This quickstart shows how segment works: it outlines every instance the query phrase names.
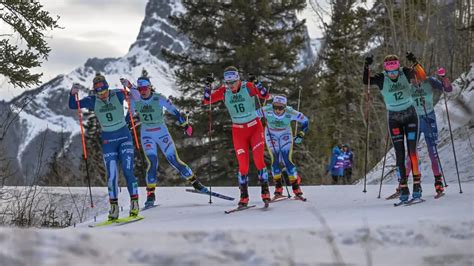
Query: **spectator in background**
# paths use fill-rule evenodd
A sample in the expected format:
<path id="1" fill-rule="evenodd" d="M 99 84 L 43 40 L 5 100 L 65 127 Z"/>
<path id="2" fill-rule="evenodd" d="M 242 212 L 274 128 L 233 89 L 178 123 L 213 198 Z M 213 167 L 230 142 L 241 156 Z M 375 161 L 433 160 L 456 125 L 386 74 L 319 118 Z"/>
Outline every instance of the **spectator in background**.
<path id="1" fill-rule="evenodd" d="M 331 160 L 330 163 L 327 168 L 326 173 L 326 174 L 330 172 L 331 172 L 332 179 L 332 183 L 333 185 L 337 184 L 339 180 L 342 180 L 344 172 L 344 154 L 341 149 L 341 145 L 336 145 L 332 150 Z"/>
<path id="2" fill-rule="evenodd" d="M 353 154 L 348 144 L 344 144 L 342 147 L 343 154 L 344 158 L 343 165 L 343 173 L 344 177 L 343 182 L 345 184 L 351 184 L 352 173 L 353 161 Z"/>

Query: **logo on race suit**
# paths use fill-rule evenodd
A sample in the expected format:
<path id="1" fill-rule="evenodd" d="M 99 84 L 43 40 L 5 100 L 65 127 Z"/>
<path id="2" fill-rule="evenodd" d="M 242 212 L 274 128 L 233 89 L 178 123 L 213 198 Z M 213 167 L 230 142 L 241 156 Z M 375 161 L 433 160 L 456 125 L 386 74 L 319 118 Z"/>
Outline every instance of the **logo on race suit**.
<path id="1" fill-rule="evenodd" d="M 234 104 L 232 103 L 235 103 L 245 102 L 245 100 L 243 96 L 239 94 L 234 94 L 231 96 L 230 103 Z"/>
<path id="2" fill-rule="evenodd" d="M 115 107 L 112 103 L 108 103 L 106 104 L 99 109 L 99 112 L 108 112 L 113 111 L 117 109 L 116 106 Z"/>
<path id="3" fill-rule="evenodd" d="M 152 148 L 152 144 L 150 143 L 146 143 L 145 146 L 145 148 Z"/>
<path id="4" fill-rule="evenodd" d="M 283 140 L 286 141 L 290 140 L 289 139 L 289 137 L 290 136 L 287 135 L 283 136 Z"/>
<path id="5" fill-rule="evenodd" d="M 145 113 L 152 113 L 156 110 L 152 107 L 154 106 L 149 105 L 145 105 L 141 108 L 140 112 Z"/>
<path id="6" fill-rule="evenodd" d="M 256 150 L 258 147 L 263 145 L 263 142 L 260 142 L 256 144 L 252 149 L 252 150 Z"/>
<path id="7" fill-rule="evenodd" d="M 162 142 L 166 144 L 170 141 L 169 140 L 168 137 L 166 137 L 162 139 Z"/>
<path id="8" fill-rule="evenodd" d="M 400 133 L 400 129 L 398 128 L 394 128 L 393 127 L 392 132 L 394 135 L 399 135 Z"/>
<path id="9" fill-rule="evenodd" d="M 108 144 L 109 142 L 109 140 L 103 140 L 103 144 Z"/>
<path id="10" fill-rule="evenodd" d="M 238 149 L 237 151 L 237 155 L 239 155 L 245 153 L 245 150 L 243 149 Z"/>
<path id="11" fill-rule="evenodd" d="M 395 82 L 397 83 L 392 83 L 390 86 L 389 92 L 395 92 L 400 91 L 404 89 L 404 86 L 399 82 Z"/>

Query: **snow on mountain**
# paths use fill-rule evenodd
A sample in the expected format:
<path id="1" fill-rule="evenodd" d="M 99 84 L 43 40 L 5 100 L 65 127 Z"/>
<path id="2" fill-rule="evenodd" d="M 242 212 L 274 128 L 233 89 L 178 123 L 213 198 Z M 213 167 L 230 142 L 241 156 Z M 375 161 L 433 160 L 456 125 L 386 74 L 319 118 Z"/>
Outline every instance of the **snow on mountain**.
<path id="1" fill-rule="evenodd" d="M 448 101 L 448 107 L 459 171 L 461 181 L 471 182 L 474 181 L 474 129 L 474 63 L 472 63 L 470 71 L 464 74 L 453 82 L 453 92 L 447 93 Z M 438 151 L 445 177 L 449 186 L 448 191 L 459 191 L 456 169 L 449 130 L 446 109 L 443 95 L 440 100 L 435 107 L 438 129 Z M 430 191 L 434 183 L 434 179 L 424 137 L 422 137 L 418 145 L 418 153 L 421 163 L 422 183 L 425 183 L 425 191 Z M 387 154 L 386 165 L 384 173 L 384 183 L 395 184 L 399 183 L 395 165 L 395 156 L 393 147 Z M 376 184 L 380 183 L 381 174 L 383 162 L 383 157 L 380 162 L 367 174 L 367 184 Z"/>
<path id="2" fill-rule="evenodd" d="M 3 265 L 90 265 L 94 264 L 121 265 L 131 264 L 148 265 L 337 265 L 472 265 L 474 261 L 472 250 L 474 243 L 474 220 L 473 213 L 474 183 L 464 183 L 464 194 L 451 193 L 440 199 L 433 199 L 434 191 L 429 190 L 425 192 L 426 203 L 409 206 L 393 207 L 392 201 L 376 199 L 377 185 L 369 185 L 367 194 L 363 193 L 361 185 L 333 186 L 310 186 L 302 188 L 308 198 L 307 202 L 288 200 L 271 204 L 268 210 L 262 210 L 259 187 L 250 187 L 250 204 L 257 204 L 255 208 L 225 215 L 223 211 L 235 207 L 236 203 L 214 198 L 212 205 L 208 204 L 208 196 L 184 192 L 184 187 L 157 187 L 157 202 L 161 206 L 142 212 L 143 220 L 125 225 L 93 228 L 87 228 L 93 220 L 60 230 L 40 229 L 20 229 L 0 227 L 0 257 Z M 126 216 L 128 212 L 128 192 L 120 195 L 119 204 L 125 207 L 119 215 Z M 238 197 L 238 188 L 216 187 L 216 191 Z M 95 202 L 101 206 L 107 205 L 107 198 Z M 140 187 L 140 198 L 145 198 L 145 189 Z M 105 220 L 106 214 L 97 216 L 97 221 Z M 383 193 L 391 193 L 391 188 L 385 187 Z"/>

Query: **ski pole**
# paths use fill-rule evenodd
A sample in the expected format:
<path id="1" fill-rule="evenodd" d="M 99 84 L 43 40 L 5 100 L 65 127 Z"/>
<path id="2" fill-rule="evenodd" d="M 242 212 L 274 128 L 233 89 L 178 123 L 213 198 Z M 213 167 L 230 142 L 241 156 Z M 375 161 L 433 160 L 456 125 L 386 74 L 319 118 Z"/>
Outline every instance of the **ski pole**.
<path id="1" fill-rule="evenodd" d="M 300 85 L 299 90 L 298 99 L 297 110 L 299 113 L 300 105 L 300 100 L 302 87 Z M 295 126 L 294 135 L 296 136 L 298 132 L 298 121 L 296 121 Z"/>
<path id="2" fill-rule="evenodd" d="M 446 112 L 448 123 L 450 135 L 452 146 L 453 154 L 455 162 L 456 169 L 459 187 L 460 191 L 459 193 L 463 193 L 462 190 L 459 173 L 457 159 L 456 154 L 453 137 L 451 125 L 450 120 L 449 112 L 447 102 L 447 97 L 445 92 L 443 89 L 443 96 L 444 94 Z"/>
<path id="3" fill-rule="evenodd" d="M 87 151 L 86 145 L 84 132 L 83 125 L 82 115 L 79 98 L 78 99 L 78 95 L 76 92 L 75 97 L 75 98 L 77 105 L 79 120 L 81 132 L 82 145 L 83 151 L 83 157 L 85 161 L 86 165 L 86 170 L 88 185 L 89 192 L 90 196 L 91 208 L 94 208 L 94 206 L 91 189 L 91 182 L 89 172 L 88 162 Z"/>
<path id="4" fill-rule="evenodd" d="M 270 139 L 270 142 L 275 152 L 277 151 L 275 147 L 275 145 L 273 141 L 274 139 L 268 126 L 267 124 L 266 130 L 267 128 Z M 282 174 L 281 179 L 282 179 L 285 186 L 287 192 L 288 198 L 292 198 L 291 197 L 286 180 Z M 257 95 L 257 101 L 259 105 L 259 109 L 261 109 L 263 117 L 267 122 L 266 116 L 261 104 L 260 100 Z M 279 156 L 280 156 L 280 152 L 277 152 L 276 156 L 277 156 L 276 158 L 280 159 Z M 268 94 L 271 88 L 270 84 L 269 83 L 269 87 Z M 273 156 L 273 152 L 271 150 L 271 156 Z"/>
<path id="5" fill-rule="evenodd" d="M 131 103 L 130 98 L 126 89 L 125 84 L 124 86 L 123 93 L 124 93 L 128 106 L 131 123 L 132 125 L 132 129 L 134 137 L 137 150 L 140 152 L 140 146 L 138 140 L 135 124 L 133 116 Z"/>
<path id="6" fill-rule="evenodd" d="M 209 95 L 209 109 L 208 113 L 209 121 L 209 129 L 208 133 L 209 143 L 209 192 L 210 190 L 209 197 L 209 204 L 212 204 L 212 195 L 211 197 L 212 191 L 212 88 L 211 86 L 214 79 L 213 77 L 213 73 L 209 73 L 206 80 L 206 85 L 208 85 L 210 90 Z"/>
<path id="7" fill-rule="evenodd" d="M 368 68 L 368 80 L 367 91 L 366 96 L 367 94 L 366 101 L 366 138 L 365 157 L 364 176 L 364 188 L 363 192 L 365 193 L 367 192 L 366 187 L 367 174 L 368 160 L 368 152 L 369 132 L 369 122 L 370 122 L 369 118 L 370 112 L 369 108 L 370 100 L 370 68 Z"/>
<path id="8" fill-rule="evenodd" d="M 382 172 L 380 180 L 379 193 L 377 198 L 380 198 L 381 196 L 382 182 L 383 182 L 385 166 L 386 162 L 386 158 L 388 146 L 389 138 L 389 131 L 387 131 L 386 138 L 385 150 L 383 164 L 382 168 Z"/>

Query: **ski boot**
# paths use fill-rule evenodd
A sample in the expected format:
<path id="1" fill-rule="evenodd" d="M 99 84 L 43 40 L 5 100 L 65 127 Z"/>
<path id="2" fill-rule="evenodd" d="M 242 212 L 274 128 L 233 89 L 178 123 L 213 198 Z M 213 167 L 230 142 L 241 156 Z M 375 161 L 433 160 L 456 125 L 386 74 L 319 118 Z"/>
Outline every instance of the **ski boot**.
<path id="1" fill-rule="evenodd" d="M 436 178 L 435 176 L 435 180 L 434 187 L 435 185 L 435 190 L 438 195 L 444 193 L 444 186 L 442 181 L 441 176 L 437 176 Z"/>
<path id="2" fill-rule="evenodd" d="M 144 204 L 144 208 L 146 209 L 154 206 L 155 198 L 156 200 L 155 193 L 155 189 L 154 187 L 150 188 L 147 187 L 146 189 L 147 193 L 147 199 L 145 203 Z"/>
<path id="3" fill-rule="evenodd" d="M 119 212 L 118 199 L 110 199 L 110 208 L 108 218 L 109 221 L 113 221 L 118 219 L 119 217 Z"/>
<path id="4" fill-rule="evenodd" d="M 400 192 L 399 198 L 400 202 L 404 202 L 404 203 L 408 202 L 410 194 L 410 192 L 408 187 L 405 183 L 405 185 L 401 185 L 399 186 Z"/>
<path id="5" fill-rule="evenodd" d="M 275 185 L 274 196 L 272 200 L 276 200 L 276 199 L 284 197 L 282 194 L 283 194 L 283 188 L 281 180 L 281 178 L 279 179 L 274 179 Z"/>
<path id="6" fill-rule="evenodd" d="M 265 208 L 268 207 L 270 200 L 271 200 L 270 195 L 269 186 L 268 181 L 263 181 L 261 185 L 261 197 L 265 205 Z"/>
<path id="7" fill-rule="evenodd" d="M 420 177 L 414 177 L 413 191 L 412 196 L 413 199 L 420 199 L 422 196 L 422 189 L 421 184 Z"/>
<path id="8" fill-rule="evenodd" d="M 194 174 L 193 176 L 187 179 L 191 184 L 195 190 L 202 192 L 208 192 L 208 189 L 204 186 L 202 184 L 196 177 Z"/>
<path id="9" fill-rule="evenodd" d="M 138 195 L 135 195 L 131 197 L 130 206 L 130 210 L 129 215 L 130 217 L 134 217 L 138 216 L 139 212 L 139 208 Z"/>
<path id="10" fill-rule="evenodd" d="M 240 194 L 240 199 L 238 205 L 238 207 L 244 207 L 248 206 L 249 199 L 248 188 L 248 184 L 241 184 L 240 186 L 239 184 Z"/>
<path id="11" fill-rule="evenodd" d="M 306 201 L 306 198 L 303 197 L 303 193 L 299 184 L 300 184 L 300 180 L 301 180 L 298 175 L 298 178 L 292 182 L 292 189 L 295 196 L 294 198 L 299 200 Z"/>

